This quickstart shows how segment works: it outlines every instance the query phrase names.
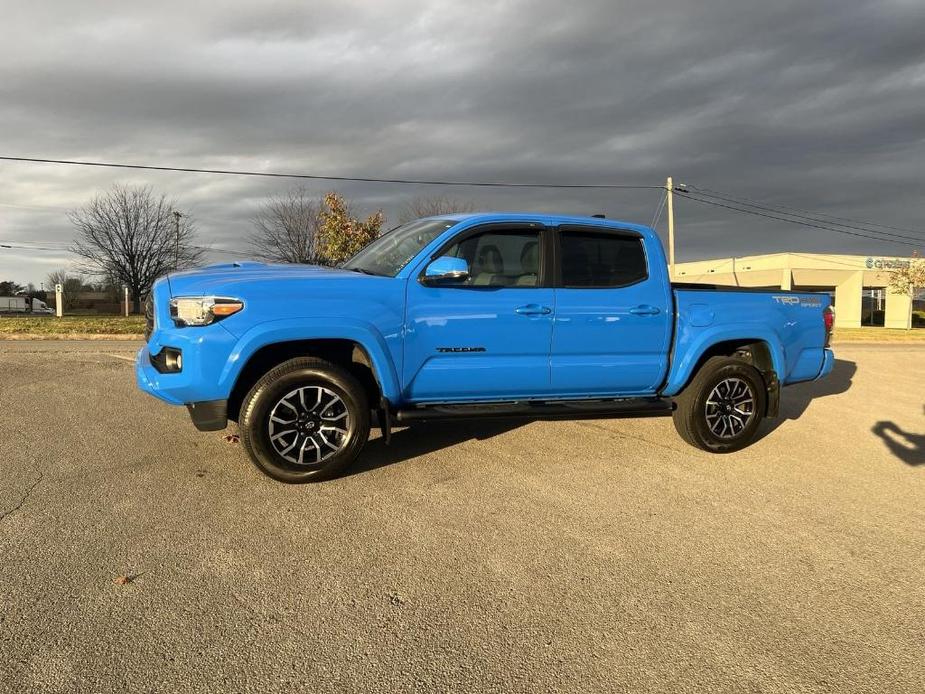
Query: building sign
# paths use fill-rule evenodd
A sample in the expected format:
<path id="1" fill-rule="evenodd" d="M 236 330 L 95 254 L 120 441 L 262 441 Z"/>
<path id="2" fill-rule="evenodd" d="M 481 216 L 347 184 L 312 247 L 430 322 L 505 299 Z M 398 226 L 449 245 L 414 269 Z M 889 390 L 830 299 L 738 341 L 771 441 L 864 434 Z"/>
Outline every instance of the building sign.
<path id="1" fill-rule="evenodd" d="M 887 270 L 900 269 L 905 269 L 909 268 L 911 264 L 909 260 L 905 260 L 888 258 L 880 258 L 868 257 L 866 261 L 866 267 L 869 269 Z"/>

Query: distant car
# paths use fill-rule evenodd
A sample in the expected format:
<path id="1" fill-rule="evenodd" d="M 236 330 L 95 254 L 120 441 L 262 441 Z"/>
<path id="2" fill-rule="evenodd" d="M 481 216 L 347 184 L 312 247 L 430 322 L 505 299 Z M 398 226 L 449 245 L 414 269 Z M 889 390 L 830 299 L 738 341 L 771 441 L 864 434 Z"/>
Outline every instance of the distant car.
<path id="1" fill-rule="evenodd" d="M 32 299 L 32 314 L 49 315 L 55 315 L 55 309 L 51 308 L 43 301 L 36 299 Z"/>
<path id="2" fill-rule="evenodd" d="M 43 315 L 55 313 L 54 309 L 49 308 L 46 303 L 36 298 L 31 298 L 27 296 L 16 296 L 12 297 L 0 297 L 0 313 L 36 314 Z"/>
<path id="3" fill-rule="evenodd" d="M 739 450 L 754 439 L 762 418 L 778 414 L 781 386 L 821 378 L 832 370 L 830 296 L 821 294 L 671 284 L 661 243 L 649 227 L 596 218 L 501 214 L 478 214 L 418 220 L 386 233 L 338 269 L 240 262 L 171 274 L 155 283 L 147 312 L 147 341 L 135 361 L 139 387 L 169 403 L 186 406 L 197 429 L 222 430 L 231 418 L 239 423 L 242 443 L 255 464 L 267 475 L 287 483 L 320 480 L 336 474 L 360 455 L 369 435 L 371 412 L 376 412 L 387 443 L 392 426 L 445 418 L 522 416 L 535 419 L 670 414 L 684 441 L 715 454 Z"/>

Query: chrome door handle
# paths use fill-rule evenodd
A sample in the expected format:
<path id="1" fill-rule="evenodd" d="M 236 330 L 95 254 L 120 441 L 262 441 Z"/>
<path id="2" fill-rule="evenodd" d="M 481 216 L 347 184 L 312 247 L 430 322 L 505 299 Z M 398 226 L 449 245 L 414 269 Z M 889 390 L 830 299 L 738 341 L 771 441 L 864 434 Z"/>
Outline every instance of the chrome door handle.
<path id="1" fill-rule="evenodd" d="M 647 305 L 641 305 L 636 307 L 629 309 L 629 313 L 636 315 L 656 315 L 660 313 L 660 309 L 658 307 Z"/>
<path id="2" fill-rule="evenodd" d="M 552 309 L 548 307 L 535 304 L 529 304 L 515 308 L 515 312 L 521 315 L 546 315 L 551 313 Z"/>

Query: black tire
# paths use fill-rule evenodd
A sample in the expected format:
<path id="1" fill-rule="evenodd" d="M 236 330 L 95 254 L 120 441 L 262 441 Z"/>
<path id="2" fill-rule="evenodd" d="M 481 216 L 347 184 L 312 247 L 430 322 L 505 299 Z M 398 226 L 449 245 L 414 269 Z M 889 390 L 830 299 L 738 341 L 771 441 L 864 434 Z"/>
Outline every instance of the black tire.
<path id="1" fill-rule="evenodd" d="M 767 403 L 766 386 L 760 373 L 749 363 L 735 357 L 712 357 L 706 361 L 685 389 L 675 400 L 673 419 L 676 430 L 686 442 L 700 449 L 715 453 L 729 453 L 742 449 L 752 442 L 766 413 Z M 718 387 L 721 394 L 732 392 L 741 393 L 743 388 L 738 383 L 746 385 L 753 403 L 750 408 L 744 398 L 737 405 L 734 398 L 725 395 L 709 402 L 723 404 L 708 404 L 708 400 Z M 747 419 L 741 412 L 746 410 L 750 411 Z"/>
<path id="2" fill-rule="evenodd" d="M 303 483 L 330 479 L 354 461 L 368 440 L 370 424 L 370 412 L 366 393 L 358 381 L 347 371 L 322 359 L 305 357 L 288 360 L 270 370 L 253 386 L 243 401 L 239 421 L 241 442 L 254 464 L 269 477 L 285 483 Z M 286 455 L 295 458 L 298 449 L 302 449 L 297 461 L 288 459 L 283 454 L 290 441 L 297 441 Z M 293 433 L 279 433 L 271 437 L 271 427 L 279 426 L 282 432 L 291 424 Z M 308 409 L 313 403 L 303 400 L 316 394 L 319 398 L 314 411 Z M 279 414 L 284 412 L 295 418 L 291 422 L 280 419 Z M 337 420 L 323 419 L 322 414 L 337 415 Z M 276 418 L 271 422 L 273 410 L 277 409 Z M 325 401 L 334 403 L 329 411 Z M 339 433 L 338 424 L 346 433 Z M 310 459 L 313 454 L 319 462 Z M 321 432 L 328 427 L 326 435 Z M 308 447 L 309 456 L 304 455 Z"/>

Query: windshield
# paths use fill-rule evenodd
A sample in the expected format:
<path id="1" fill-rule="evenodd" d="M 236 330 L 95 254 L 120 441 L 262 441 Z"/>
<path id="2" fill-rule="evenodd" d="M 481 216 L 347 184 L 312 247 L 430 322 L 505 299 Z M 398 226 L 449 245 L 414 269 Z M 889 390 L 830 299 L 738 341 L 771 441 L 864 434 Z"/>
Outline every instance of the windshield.
<path id="1" fill-rule="evenodd" d="M 407 223 L 388 232 L 371 243 L 356 254 L 342 266 L 344 269 L 377 275 L 394 277 L 406 265 L 428 244 L 445 231 L 459 222 L 449 220 L 423 219 Z"/>

